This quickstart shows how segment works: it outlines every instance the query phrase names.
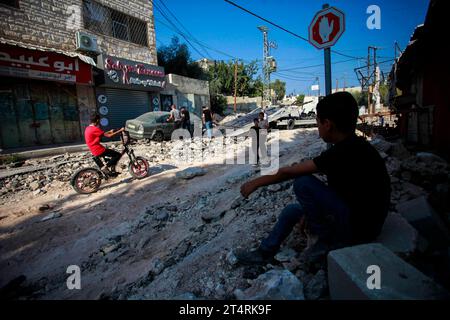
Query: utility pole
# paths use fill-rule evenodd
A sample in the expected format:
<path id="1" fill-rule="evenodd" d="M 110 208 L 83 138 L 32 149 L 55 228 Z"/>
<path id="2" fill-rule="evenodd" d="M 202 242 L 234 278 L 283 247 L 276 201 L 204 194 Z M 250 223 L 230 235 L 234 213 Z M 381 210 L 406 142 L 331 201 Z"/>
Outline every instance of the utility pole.
<path id="1" fill-rule="evenodd" d="M 238 112 L 237 111 L 236 99 L 237 93 L 237 62 L 235 59 L 234 68 L 234 113 Z"/>
<path id="2" fill-rule="evenodd" d="M 326 95 L 330 95 L 332 93 L 331 66 L 331 49 L 332 48 L 328 47 L 324 49 L 324 55 L 325 75 L 325 87 Z M 322 6 L 322 10 L 323 9 L 329 8 L 329 4 L 325 4 Z"/>
<path id="3" fill-rule="evenodd" d="M 336 92 L 338 92 L 338 78 L 336 78 Z"/>
<path id="4" fill-rule="evenodd" d="M 270 48 L 277 48 L 277 45 L 273 42 L 269 42 L 268 37 L 268 27 L 264 26 L 259 26 L 258 28 L 263 34 L 263 69 L 262 67 L 264 77 L 263 78 L 263 106 L 265 101 L 271 104 L 272 98 L 271 100 L 270 83 L 270 74 L 273 70 L 271 64 L 273 61 L 271 58 L 269 61 L 270 53 Z"/>

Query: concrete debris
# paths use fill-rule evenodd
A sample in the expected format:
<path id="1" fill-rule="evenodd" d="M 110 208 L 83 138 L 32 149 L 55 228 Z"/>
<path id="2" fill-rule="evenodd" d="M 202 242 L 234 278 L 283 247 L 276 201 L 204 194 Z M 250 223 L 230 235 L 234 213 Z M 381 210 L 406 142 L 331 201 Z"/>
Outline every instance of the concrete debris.
<path id="1" fill-rule="evenodd" d="M 321 269 L 306 283 L 304 290 L 304 292 L 306 300 L 317 300 L 324 297 L 328 295 L 328 286 L 326 273 L 325 271 Z"/>
<path id="2" fill-rule="evenodd" d="M 199 167 L 190 167 L 192 168 L 188 168 L 182 171 L 177 172 L 176 175 L 178 178 L 185 179 L 191 179 L 197 176 L 201 176 L 206 174 L 208 172 L 204 169 Z"/>
<path id="3" fill-rule="evenodd" d="M 286 262 L 291 260 L 297 256 L 297 252 L 294 250 L 290 248 L 283 248 L 281 251 L 276 254 L 274 258 L 278 261 L 281 262 Z"/>
<path id="4" fill-rule="evenodd" d="M 304 300 L 303 286 L 299 279 L 290 272 L 286 270 L 271 270 L 261 275 L 255 280 L 253 282 L 252 286 L 244 291 L 238 289 L 234 292 L 236 299 L 241 300 Z"/>
<path id="5" fill-rule="evenodd" d="M 417 248 L 418 240 L 418 232 L 409 224 L 407 220 L 400 215 L 396 213 L 390 213 L 387 217 L 384 224 L 380 235 L 376 241 L 380 243 L 392 251 L 396 253 L 410 254 L 414 252 Z"/>
<path id="6" fill-rule="evenodd" d="M 62 217 L 62 214 L 59 212 L 53 212 L 51 213 L 40 220 L 42 222 L 57 218 Z"/>
<path id="7" fill-rule="evenodd" d="M 449 240 L 445 225 L 424 196 L 422 196 L 415 199 L 401 203 L 397 205 L 397 210 L 420 234 L 428 240 L 435 243 L 447 243 Z"/>
<path id="8" fill-rule="evenodd" d="M 337 300 L 384 299 L 414 299 L 423 300 L 448 298 L 448 292 L 442 287 L 429 278 L 412 266 L 404 261 L 387 248 L 380 244 L 367 244 L 331 251 L 328 255 L 328 280 L 331 299 Z"/>

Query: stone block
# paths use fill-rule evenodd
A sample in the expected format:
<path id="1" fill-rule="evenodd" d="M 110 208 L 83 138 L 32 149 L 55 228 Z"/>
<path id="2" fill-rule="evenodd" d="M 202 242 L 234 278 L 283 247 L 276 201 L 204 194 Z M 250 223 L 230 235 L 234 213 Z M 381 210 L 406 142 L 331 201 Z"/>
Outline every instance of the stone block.
<path id="1" fill-rule="evenodd" d="M 411 265 L 407 263 L 381 244 L 375 243 L 349 247 L 332 251 L 328 255 L 328 281 L 331 299 L 338 300 L 373 300 L 371 299 L 407 300 L 411 299 L 416 300 L 445 299 L 449 298 L 448 292 L 443 288 Z M 379 268 L 379 288 L 374 288 L 370 285 L 375 276 L 376 272 L 367 269 L 371 266 L 375 266 Z"/>
<path id="2" fill-rule="evenodd" d="M 448 243 L 448 232 L 444 224 L 428 202 L 424 195 L 417 198 L 398 204 L 396 208 L 398 212 L 426 239 L 432 243 L 437 244 L 443 244 Z"/>

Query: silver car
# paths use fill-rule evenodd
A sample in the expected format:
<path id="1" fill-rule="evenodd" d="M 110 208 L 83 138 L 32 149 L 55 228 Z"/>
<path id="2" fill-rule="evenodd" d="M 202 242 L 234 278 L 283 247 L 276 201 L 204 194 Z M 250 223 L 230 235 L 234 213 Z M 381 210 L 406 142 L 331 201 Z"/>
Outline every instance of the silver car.
<path id="1" fill-rule="evenodd" d="M 136 139 L 149 139 L 157 141 L 162 141 L 171 138 L 172 133 L 175 129 L 175 125 L 174 122 L 167 122 L 170 113 L 166 111 L 157 111 L 145 113 L 134 119 L 128 120 L 126 121 L 125 128 L 129 133 L 131 138 Z M 190 132 L 193 133 L 195 127 L 200 125 L 201 129 L 201 121 L 199 117 L 192 113 L 190 113 L 190 119 L 191 125 Z"/>

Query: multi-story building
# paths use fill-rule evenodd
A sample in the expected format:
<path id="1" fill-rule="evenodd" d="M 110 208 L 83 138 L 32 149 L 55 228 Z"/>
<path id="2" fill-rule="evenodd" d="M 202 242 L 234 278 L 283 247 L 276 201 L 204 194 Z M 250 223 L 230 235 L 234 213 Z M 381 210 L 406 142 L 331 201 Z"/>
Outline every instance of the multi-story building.
<path id="1" fill-rule="evenodd" d="M 5 149 L 18 147 L 82 141 L 84 129 L 89 123 L 89 114 L 96 109 L 102 114 L 102 126 L 106 129 L 122 127 L 126 120 L 160 107 L 160 92 L 165 86 L 164 69 L 157 66 L 157 60 L 152 2 L 148 0 L 136 0 L 130 1 L 110 0 L 0 0 L 0 148 Z"/>

